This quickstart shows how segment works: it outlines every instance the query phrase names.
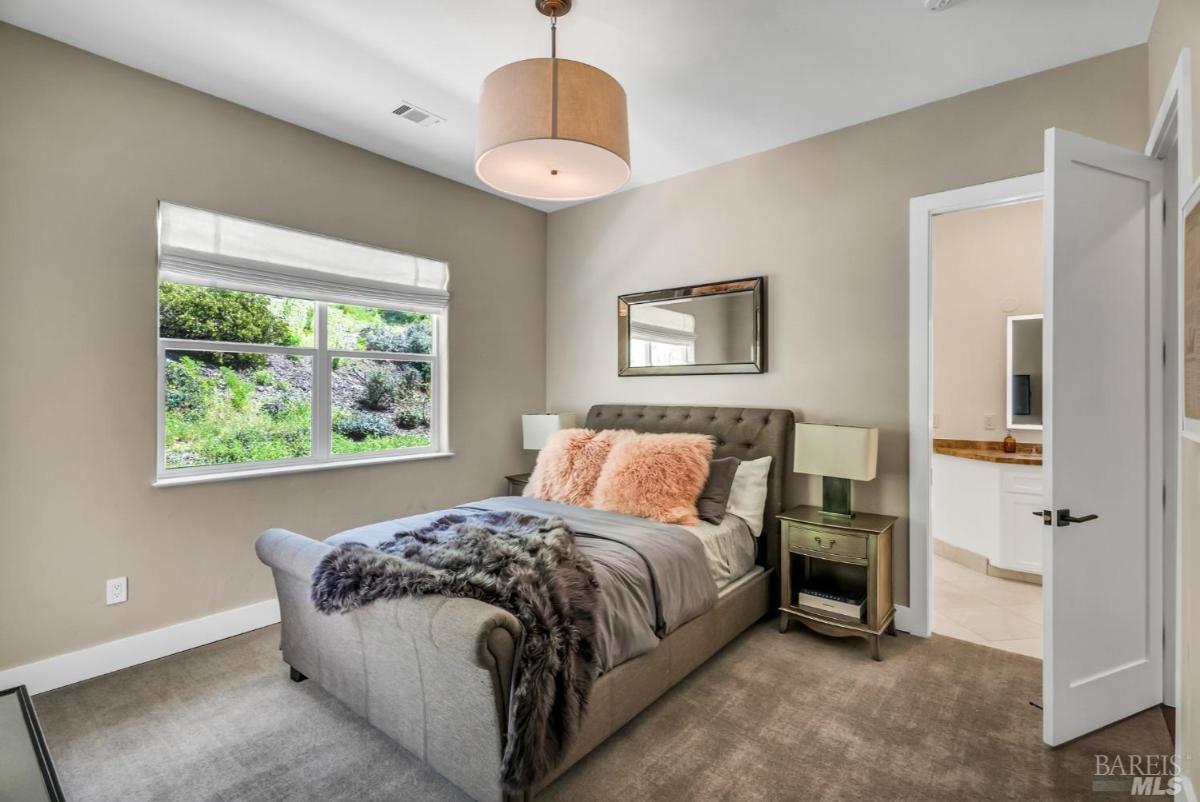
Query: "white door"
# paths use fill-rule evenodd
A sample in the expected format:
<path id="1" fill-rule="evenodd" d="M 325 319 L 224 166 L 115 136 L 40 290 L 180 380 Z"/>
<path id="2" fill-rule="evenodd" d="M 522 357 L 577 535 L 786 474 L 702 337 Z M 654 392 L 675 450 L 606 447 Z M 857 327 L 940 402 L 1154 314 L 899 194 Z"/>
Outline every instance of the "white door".
<path id="1" fill-rule="evenodd" d="M 1055 746 L 1161 702 L 1163 685 L 1161 398 L 1163 351 L 1161 319 L 1161 250 L 1163 208 L 1161 164 L 1141 154 L 1058 129 L 1046 131 L 1045 156 L 1044 502 L 1054 521 L 1044 529 L 1044 741 Z"/>

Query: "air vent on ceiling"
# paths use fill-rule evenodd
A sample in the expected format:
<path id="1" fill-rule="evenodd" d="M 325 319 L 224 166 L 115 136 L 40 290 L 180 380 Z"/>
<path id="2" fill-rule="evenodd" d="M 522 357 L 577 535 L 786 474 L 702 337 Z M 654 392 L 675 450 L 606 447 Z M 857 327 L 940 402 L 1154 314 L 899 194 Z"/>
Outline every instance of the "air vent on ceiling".
<path id="1" fill-rule="evenodd" d="M 430 127 L 445 122 L 445 118 L 439 116 L 427 110 L 410 103 L 404 102 L 397 108 L 392 113 L 416 124 L 426 127 Z"/>
<path id="2" fill-rule="evenodd" d="M 939 12 L 944 10 L 957 3 L 961 0 L 924 0 L 924 4 L 926 9 L 931 12 Z"/>

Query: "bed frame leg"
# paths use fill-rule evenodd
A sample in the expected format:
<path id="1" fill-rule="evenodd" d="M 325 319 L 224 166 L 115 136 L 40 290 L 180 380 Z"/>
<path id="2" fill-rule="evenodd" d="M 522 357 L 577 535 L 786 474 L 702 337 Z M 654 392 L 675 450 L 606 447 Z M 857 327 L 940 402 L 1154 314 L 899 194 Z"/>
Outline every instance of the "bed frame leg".
<path id="1" fill-rule="evenodd" d="M 298 683 L 307 680 L 306 676 L 293 667 L 289 666 L 290 677 L 291 681 Z"/>

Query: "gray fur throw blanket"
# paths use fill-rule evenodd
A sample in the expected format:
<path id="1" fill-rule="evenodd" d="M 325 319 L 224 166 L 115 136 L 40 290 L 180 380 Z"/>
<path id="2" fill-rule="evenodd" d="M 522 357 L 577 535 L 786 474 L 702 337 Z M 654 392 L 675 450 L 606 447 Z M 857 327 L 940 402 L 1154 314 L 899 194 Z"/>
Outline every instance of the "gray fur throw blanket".
<path id="1" fill-rule="evenodd" d="M 594 646 L 599 590 L 591 562 L 576 549 L 574 533 L 560 517 L 545 518 L 513 512 L 453 512 L 422 528 L 403 532 L 372 547 L 359 543 L 343 543 L 325 556 L 314 571 L 311 594 L 315 607 L 323 613 L 347 612 L 377 600 L 434 594 L 477 599 L 509 611 L 523 625 L 523 635 L 517 649 L 501 778 L 507 790 L 517 792 L 530 787 L 552 770 L 570 746 L 581 720 L 599 666 Z"/>

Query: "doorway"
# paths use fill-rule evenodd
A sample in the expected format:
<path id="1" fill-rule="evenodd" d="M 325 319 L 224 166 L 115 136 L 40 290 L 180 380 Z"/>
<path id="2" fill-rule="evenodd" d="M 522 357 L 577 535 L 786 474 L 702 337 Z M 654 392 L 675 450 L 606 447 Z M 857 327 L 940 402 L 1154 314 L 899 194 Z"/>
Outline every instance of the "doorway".
<path id="1" fill-rule="evenodd" d="M 1042 655 L 1042 444 L 1043 204 L 1039 198 L 937 214 L 930 221 L 932 444 L 930 539 L 933 553 L 933 633 L 1039 659 Z"/>
<path id="2" fill-rule="evenodd" d="M 1039 201 L 1043 195 L 1043 176 L 1039 173 L 915 198 L 910 201 L 909 392 L 910 439 L 909 458 L 909 556 L 910 602 L 908 607 L 898 608 L 896 618 L 898 628 L 922 637 L 929 637 L 933 630 L 934 553 L 931 536 L 931 494 L 933 463 L 933 387 L 931 378 L 933 311 L 930 265 L 932 222 L 938 216 L 1002 206 Z"/>

